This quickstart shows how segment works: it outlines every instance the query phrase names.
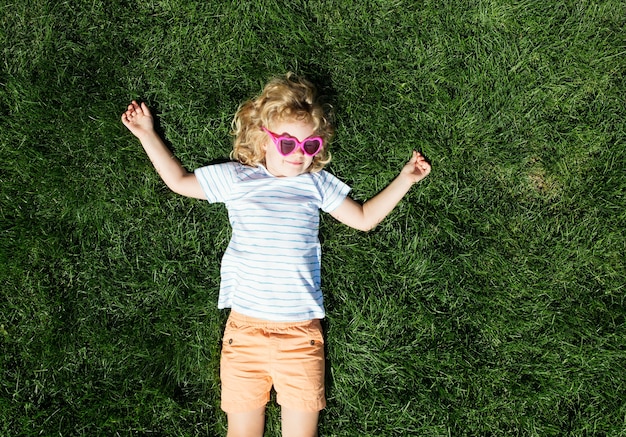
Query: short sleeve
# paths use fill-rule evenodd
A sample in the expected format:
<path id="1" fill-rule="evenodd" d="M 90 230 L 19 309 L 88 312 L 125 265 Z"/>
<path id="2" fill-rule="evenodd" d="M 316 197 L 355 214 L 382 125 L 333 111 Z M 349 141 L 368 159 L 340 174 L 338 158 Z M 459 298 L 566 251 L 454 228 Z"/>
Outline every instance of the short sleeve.
<path id="1" fill-rule="evenodd" d="M 211 165 L 199 168 L 194 171 L 207 199 L 211 203 L 224 203 L 229 197 L 236 180 L 237 170 L 237 163 L 231 162 L 226 163 Z"/>
<path id="2" fill-rule="evenodd" d="M 318 173 L 320 177 L 321 181 L 322 203 L 320 208 L 326 212 L 331 212 L 337 208 L 345 199 L 351 189 L 348 185 L 343 182 L 333 175 L 323 170 Z"/>

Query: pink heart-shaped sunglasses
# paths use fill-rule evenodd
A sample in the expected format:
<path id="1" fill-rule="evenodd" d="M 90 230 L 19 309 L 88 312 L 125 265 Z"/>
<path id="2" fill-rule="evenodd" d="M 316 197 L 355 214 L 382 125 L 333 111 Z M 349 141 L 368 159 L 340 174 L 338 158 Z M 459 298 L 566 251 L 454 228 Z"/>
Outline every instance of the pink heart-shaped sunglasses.
<path id="1" fill-rule="evenodd" d="M 267 133 L 271 138 L 276 146 L 279 153 L 283 156 L 291 155 L 298 148 L 300 148 L 304 154 L 312 157 L 318 154 L 321 150 L 323 146 L 323 139 L 317 136 L 306 138 L 301 143 L 298 139 L 285 134 L 280 135 L 273 133 L 264 127 L 260 128 Z"/>

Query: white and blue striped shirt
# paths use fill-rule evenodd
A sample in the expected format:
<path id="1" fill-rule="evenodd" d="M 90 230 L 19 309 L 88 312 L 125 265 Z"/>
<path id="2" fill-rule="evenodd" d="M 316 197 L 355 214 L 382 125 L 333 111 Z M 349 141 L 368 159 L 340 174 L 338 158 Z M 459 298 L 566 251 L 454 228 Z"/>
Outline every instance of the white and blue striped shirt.
<path id="1" fill-rule="evenodd" d="M 227 208 L 232 229 L 232 236 L 222 260 L 221 271 L 221 281 L 218 308 L 230 308 L 247 316 L 274 321 L 300 321 L 325 317 L 321 287 L 321 249 L 318 237 L 319 219 L 319 208 L 329 213 L 340 205 L 350 190 L 348 186 L 326 171 L 302 174 L 298 176 L 278 178 L 270 174 L 263 166 L 251 167 L 234 162 L 212 165 L 197 169 L 195 173 L 209 202 L 224 202 Z"/>

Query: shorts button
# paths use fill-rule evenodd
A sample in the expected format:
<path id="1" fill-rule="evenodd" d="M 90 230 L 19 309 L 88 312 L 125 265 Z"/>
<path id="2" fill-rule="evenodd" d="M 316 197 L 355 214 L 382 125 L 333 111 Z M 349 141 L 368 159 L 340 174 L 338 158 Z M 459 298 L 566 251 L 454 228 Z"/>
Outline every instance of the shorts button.
<path id="1" fill-rule="evenodd" d="M 315 340 L 311 340 L 310 343 L 311 345 L 315 345 Z"/>
<path id="2" fill-rule="evenodd" d="M 233 342 L 232 338 L 228 340 L 228 344 L 232 344 Z"/>

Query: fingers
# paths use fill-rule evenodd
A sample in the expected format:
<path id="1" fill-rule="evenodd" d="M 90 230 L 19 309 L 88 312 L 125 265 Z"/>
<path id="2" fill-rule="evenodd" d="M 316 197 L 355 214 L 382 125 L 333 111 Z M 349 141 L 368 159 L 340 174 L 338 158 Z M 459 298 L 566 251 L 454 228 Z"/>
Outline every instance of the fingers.
<path id="1" fill-rule="evenodd" d="M 413 150 L 413 153 L 410 162 L 411 162 L 415 165 L 417 165 L 422 163 L 427 162 L 424 156 L 419 152 L 415 150 Z"/>
<path id="2" fill-rule="evenodd" d="M 134 116 L 134 115 L 141 114 L 142 110 L 139 104 L 138 104 L 134 99 L 128 107 L 127 114 Z"/>
<path id="3" fill-rule="evenodd" d="M 411 161 L 415 169 L 426 175 L 430 172 L 431 168 L 430 164 L 422 154 L 414 150 L 412 156 Z"/>
<path id="4" fill-rule="evenodd" d="M 151 119 L 151 113 L 147 105 L 144 103 L 139 104 L 136 100 L 132 100 L 132 101 L 128 106 L 126 111 L 122 114 L 121 119 L 122 123 L 128 128 L 132 130 L 134 127 L 138 126 L 143 123 L 145 118 Z"/>
<path id="5" fill-rule="evenodd" d="M 147 105 L 142 101 L 141 105 L 136 101 L 134 100 L 128 105 L 126 113 L 124 114 L 128 120 L 132 119 L 135 116 L 139 116 L 144 115 L 151 116 L 151 113 Z"/>
<path id="6" fill-rule="evenodd" d="M 153 120 L 150 110 L 146 104 L 144 103 L 139 104 L 136 100 L 132 100 L 130 104 L 128 105 L 126 111 L 121 116 L 121 121 L 135 136 L 140 137 L 143 135 L 152 131 L 154 127 Z"/>
<path id="7" fill-rule="evenodd" d="M 141 107 L 142 110 L 145 115 L 150 116 L 151 116 L 151 113 L 148 107 L 145 103 L 146 102 L 142 102 Z"/>

